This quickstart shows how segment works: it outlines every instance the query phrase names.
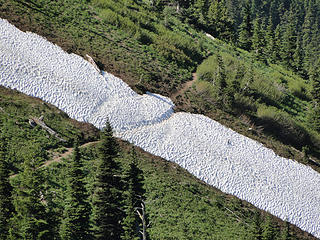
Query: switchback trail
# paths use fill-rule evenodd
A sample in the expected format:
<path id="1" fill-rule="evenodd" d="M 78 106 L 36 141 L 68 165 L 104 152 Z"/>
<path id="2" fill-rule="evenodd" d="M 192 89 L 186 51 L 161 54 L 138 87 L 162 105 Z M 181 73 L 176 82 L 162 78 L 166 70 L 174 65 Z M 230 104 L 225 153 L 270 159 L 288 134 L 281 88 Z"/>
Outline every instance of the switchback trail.
<path id="1" fill-rule="evenodd" d="M 52 159 L 47 161 L 38 168 L 42 168 L 46 167 L 55 162 L 62 162 L 60 161 L 64 158 L 66 158 L 72 154 L 74 148 L 65 148 L 68 150 L 62 154 L 57 155 L 53 156 L 53 158 Z M 94 141 L 92 142 L 88 142 L 84 144 L 79 146 L 81 148 L 87 147 L 98 143 L 100 141 Z M 17 176 L 18 174 L 19 173 L 12 175 L 11 174 L 10 178 L 13 178 Z"/>
<path id="2" fill-rule="evenodd" d="M 193 84 L 197 79 L 197 77 L 196 73 L 193 73 L 192 76 L 193 76 L 192 80 L 188 81 L 183 84 L 181 89 L 171 95 L 170 98 L 173 100 L 177 98 L 178 95 L 183 96 L 183 95 Z"/>

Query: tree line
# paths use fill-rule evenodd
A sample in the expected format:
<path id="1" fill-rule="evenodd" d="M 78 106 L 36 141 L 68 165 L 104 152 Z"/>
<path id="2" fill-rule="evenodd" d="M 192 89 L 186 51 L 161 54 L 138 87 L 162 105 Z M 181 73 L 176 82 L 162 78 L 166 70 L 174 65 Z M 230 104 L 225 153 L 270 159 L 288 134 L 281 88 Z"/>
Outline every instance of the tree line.
<path id="1" fill-rule="evenodd" d="M 119 155 L 120 148 L 112 135 L 112 130 L 108 122 L 101 135 L 96 151 L 95 170 L 92 183 L 88 183 L 88 174 L 83 164 L 83 157 L 77 143 L 74 148 L 72 158 L 67 165 L 66 182 L 62 187 L 64 192 L 62 218 L 58 217 L 54 209 L 58 207 L 52 199 L 52 191 L 50 195 L 44 178 L 43 169 L 40 165 L 44 150 L 37 146 L 35 141 L 29 153 L 24 155 L 23 171 L 19 173 L 17 182 L 12 186 L 9 174 L 10 165 L 6 156 L 7 149 L 6 144 L 9 140 L 0 131 L 0 222 L 0 239 L 60 239 L 64 240 L 85 239 L 111 239 L 134 240 L 146 235 L 142 223 L 145 219 L 144 212 L 144 203 L 143 174 L 137 165 L 138 158 L 133 147 L 126 167 L 120 166 L 116 160 Z"/>
<path id="2" fill-rule="evenodd" d="M 247 0 L 155 0 L 151 3 L 157 11 L 169 12 L 164 10 L 171 5 L 177 6 L 177 14 L 186 21 L 200 29 L 206 31 L 214 36 L 227 41 L 241 48 L 251 52 L 255 55 L 257 59 L 269 63 L 280 63 L 304 77 L 307 78 L 311 75 L 315 69 L 315 62 L 319 66 L 320 22 L 320 2 L 316 0 L 273 0 L 269 1 Z"/>

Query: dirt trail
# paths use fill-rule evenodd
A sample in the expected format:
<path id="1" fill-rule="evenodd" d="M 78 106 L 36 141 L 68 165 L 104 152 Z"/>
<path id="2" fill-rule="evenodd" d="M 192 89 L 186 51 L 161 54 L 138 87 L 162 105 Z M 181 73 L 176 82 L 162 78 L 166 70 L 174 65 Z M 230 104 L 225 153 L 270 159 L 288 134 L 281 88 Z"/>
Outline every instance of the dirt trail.
<path id="1" fill-rule="evenodd" d="M 60 155 L 54 156 L 53 159 L 46 162 L 42 165 L 41 164 L 40 168 L 45 167 L 53 163 L 54 162 L 59 162 L 64 158 L 68 157 L 71 153 L 72 155 L 73 148 L 67 148 L 67 151 Z M 100 141 L 95 141 L 93 142 L 89 142 L 84 144 L 78 147 L 82 148 L 85 147 L 98 143 Z"/>
<path id="2" fill-rule="evenodd" d="M 173 94 L 171 95 L 171 99 L 173 100 L 177 98 L 178 95 L 183 96 L 183 95 L 193 84 L 197 79 L 197 77 L 196 73 L 192 73 L 193 79 L 184 83 L 182 86 L 182 88 Z"/>
<path id="3" fill-rule="evenodd" d="M 44 164 L 39 167 L 40 168 L 46 167 L 55 162 L 59 162 L 64 158 L 66 158 L 72 154 L 74 148 L 65 148 L 68 150 L 62 154 L 57 155 L 53 156 L 53 159 L 45 162 Z M 94 142 L 89 142 L 79 146 L 81 148 L 83 148 L 92 145 L 96 144 L 100 141 L 92 141 Z M 18 175 L 19 174 L 14 174 L 9 177 L 12 178 Z"/>

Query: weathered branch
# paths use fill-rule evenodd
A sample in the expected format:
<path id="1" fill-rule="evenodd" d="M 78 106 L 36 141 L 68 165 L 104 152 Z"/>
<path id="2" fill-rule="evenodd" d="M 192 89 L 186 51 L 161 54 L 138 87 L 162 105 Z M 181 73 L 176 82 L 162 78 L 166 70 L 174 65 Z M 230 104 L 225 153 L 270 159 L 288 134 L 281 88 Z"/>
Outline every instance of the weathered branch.
<path id="1" fill-rule="evenodd" d="M 57 138 L 59 140 L 63 142 L 66 142 L 66 140 L 58 136 L 58 135 L 54 130 L 49 127 L 42 121 L 42 117 L 40 118 L 34 118 L 36 117 L 29 119 L 29 124 L 34 123 L 38 125 L 48 132 L 50 134 Z"/>
<path id="2" fill-rule="evenodd" d="M 101 71 L 95 62 L 92 57 L 87 54 L 86 53 L 86 57 L 89 63 L 91 63 L 98 72 L 101 73 Z"/>
<path id="3" fill-rule="evenodd" d="M 141 219 L 143 228 L 142 231 L 138 231 L 142 234 L 143 240 L 147 240 L 147 233 L 146 231 L 147 227 L 145 213 L 145 205 L 143 201 L 141 204 L 141 208 L 138 208 L 141 209 L 141 214 L 140 212 L 137 208 L 137 210 L 136 210 L 139 217 Z"/>

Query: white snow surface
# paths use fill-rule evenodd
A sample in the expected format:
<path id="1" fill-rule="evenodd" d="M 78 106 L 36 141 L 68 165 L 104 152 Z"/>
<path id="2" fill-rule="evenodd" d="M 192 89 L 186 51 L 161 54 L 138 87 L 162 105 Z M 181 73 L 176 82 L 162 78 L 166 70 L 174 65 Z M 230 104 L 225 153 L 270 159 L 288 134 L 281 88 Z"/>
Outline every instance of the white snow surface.
<path id="1" fill-rule="evenodd" d="M 62 49 L 39 36 L 30 32 L 25 33 L 19 30 L 5 20 L 0 19 L 0 85 L 20 91 L 31 96 L 38 97 L 58 107 L 74 119 L 91 123 L 101 129 L 108 118 L 114 130 L 114 135 L 130 142 L 155 155 L 160 156 L 181 166 L 203 181 L 225 192 L 236 196 L 251 203 L 257 207 L 283 219 L 320 238 L 320 174 L 309 167 L 288 159 L 277 156 L 274 152 L 255 141 L 239 134 L 204 116 L 190 113 L 173 113 L 174 105 L 170 99 L 156 94 L 148 93 L 144 95 L 140 95 L 131 90 L 129 86 L 120 79 L 108 73 L 99 74 L 92 65 L 79 56 L 66 53 Z"/>

